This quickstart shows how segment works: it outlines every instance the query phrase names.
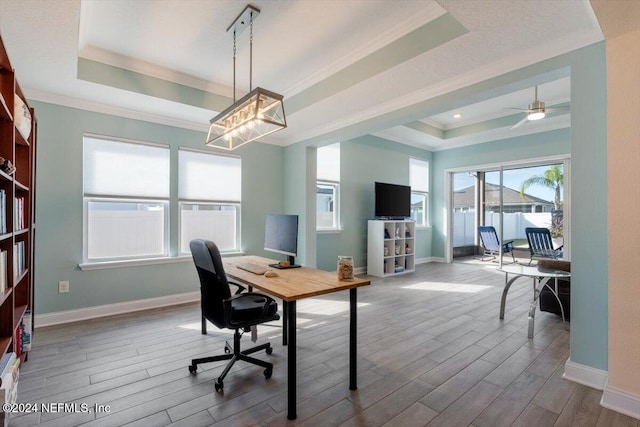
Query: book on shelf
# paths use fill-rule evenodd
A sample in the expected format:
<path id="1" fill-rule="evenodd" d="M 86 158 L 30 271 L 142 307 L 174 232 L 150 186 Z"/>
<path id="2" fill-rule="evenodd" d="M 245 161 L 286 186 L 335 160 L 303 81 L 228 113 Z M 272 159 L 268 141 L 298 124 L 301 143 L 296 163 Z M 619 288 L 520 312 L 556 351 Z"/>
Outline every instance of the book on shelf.
<path id="1" fill-rule="evenodd" d="M 31 309 L 25 311 L 25 313 L 22 319 L 21 328 L 21 352 L 27 352 L 31 350 L 32 334 L 32 320 Z"/>
<path id="2" fill-rule="evenodd" d="M 21 337 L 21 328 L 19 327 L 15 329 L 13 339 L 13 350 L 16 354 L 17 358 L 18 357 L 22 354 L 21 347 L 22 338 Z"/>
<path id="3" fill-rule="evenodd" d="M 24 196 L 17 196 L 14 200 L 14 230 L 21 230 L 25 228 L 24 208 L 25 204 L 25 200 Z"/>
<path id="4" fill-rule="evenodd" d="M 0 189 L 0 234 L 6 234 L 7 232 L 6 219 L 6 192 L 4 189 Z"/>
<path id="5" fill-rule="evenodd" d="M 25 251 L 24 246 L 25 246 L 23 241 L 19 241 L 14 244 L 13 251 L 14 259 L 13 257 L 14 277 L 18 277 L 24 272 L 25 266 Z"/>
<path id="6" fill-rule="evenodd" d="M 17 395 L 19 371 L 20 360 L 15 353 L 6 353 L 10 357 L 8 362 L 0 377 L 0 388 L 4 393 L 2 403 L 15 403 L 17 399 Z"/>
<path id="7" fill-rule="evenodd" d="M 0 360 L 0 386 L 2 383 L 2 379 L 4 376 L 8 371 L 12 362 L 16 359 L 16 354 L 12 352 L 8 352 L 10 353 L 5 353 Z"/>
<path id="8" fill-rule="evenodd" d="M 0 295 L 4 294 L 7 290 L 7 251 L 0 251 Z"/>

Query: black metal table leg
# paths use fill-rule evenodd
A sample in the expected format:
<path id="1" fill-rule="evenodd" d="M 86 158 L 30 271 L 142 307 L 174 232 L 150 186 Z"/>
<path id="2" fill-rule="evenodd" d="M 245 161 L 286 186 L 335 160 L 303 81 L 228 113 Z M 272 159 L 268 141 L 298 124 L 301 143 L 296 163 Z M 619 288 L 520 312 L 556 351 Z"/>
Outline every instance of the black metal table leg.
<path id="1" fill-rule="evenodd" d="M 350 291 L 350 335 L 349 356 L 350 360 L 349 377 L 349 390 L 357 390 L 357 288 L 352 288 Z"/>
<path id="2" fill-rule="evenodd" d="M 288 337 L 288 359 L 287 363 L 288 375 L 288 413 L 287 417 L 289 420 L 293 420 L 297 418 L 296 404 L 297 397 L 296 364 L 297 364 L 296 357 L 296 301 L 284 302 L 287 313 L 288 323 L 287 333 Z"/>
<path id="3" fill-rule="evenodd" d="M 282 342 L 283 346 L 287 346 L 287 337 L 288 331 L 287 327 L 288 319 L 288 303 L 285 301 L 283 301 L 283 333 Z"/>

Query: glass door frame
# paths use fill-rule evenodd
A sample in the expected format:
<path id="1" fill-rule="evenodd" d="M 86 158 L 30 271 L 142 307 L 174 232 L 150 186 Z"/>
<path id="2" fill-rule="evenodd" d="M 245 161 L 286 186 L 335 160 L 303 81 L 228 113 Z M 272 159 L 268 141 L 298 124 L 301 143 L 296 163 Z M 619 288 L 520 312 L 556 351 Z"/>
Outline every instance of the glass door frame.
<path id="1" fill-rule="evenodd" d="M 563 224 L 564 248 L 564 258 L 571 259 L 571 183 L 570 153 L 561 155 L 500 162 L 490 164 L 476 165 L 445 169 L 445 193 L 443 227 L 445 231 L 445 263 L 453 262 L 453 210 L 453 177 L 455 173 L 478 172 L 500 172 L 500 183 L 502 188 L 503 180 L 503 171 L 506 170 L 563 163 L 564 185 L 564 199 L 563 203 L 564 217 L 570 219 Z M 501 225 L 499 233 L 500 242 L 504 240 L 502 235 L 503 209 L 501 191 L 500 220 Z M 499 262 L 502 263 L 502 253 L 500 253 Z"/>

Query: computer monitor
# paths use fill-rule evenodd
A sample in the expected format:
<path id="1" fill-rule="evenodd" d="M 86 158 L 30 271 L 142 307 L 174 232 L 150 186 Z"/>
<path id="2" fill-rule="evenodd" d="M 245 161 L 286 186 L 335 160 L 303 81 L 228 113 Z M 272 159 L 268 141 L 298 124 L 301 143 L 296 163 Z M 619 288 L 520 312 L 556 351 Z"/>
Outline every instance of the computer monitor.
<path id="1" fill-rule="evenodd" d="M 277 268 L 294 268 L 300 266 L 295 264 L 295 256 L 297 256 L 298 222 L 298 215 L 274 214 L 266 214 L 265 230 L 264 250 L 286 255 L 290 265 L 272 264 L 271 266 Z"/>

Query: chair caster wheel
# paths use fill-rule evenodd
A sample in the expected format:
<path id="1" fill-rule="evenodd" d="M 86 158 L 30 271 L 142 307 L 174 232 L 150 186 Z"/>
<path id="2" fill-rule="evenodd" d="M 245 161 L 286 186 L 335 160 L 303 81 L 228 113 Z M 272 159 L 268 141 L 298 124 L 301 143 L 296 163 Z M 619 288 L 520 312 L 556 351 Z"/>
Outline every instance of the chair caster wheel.
<path id="1" fill-rule="evenodd" d="M 267 355 L 271 355 L 273 352 L 273 348 L 271 347 L 267 347 L 266 350 L 265 349 Z"/>
<path id="2" fill-rule="evenodd" d="M 190 365 L 188 366 L 189 372 L 193 375 L 197 374 L 196 373 L 197 367 L 196 365 Z"/>
<path id="3" fill-rule="evenodd" d="M 272 368 L 268 368 L 264 370 L 264 375 L 266 379 L 267 379 L 271 378 L 272 374 Z"/>
<path id="4" fill-rule="evenodd" d="M 214 385 L 216 392 L 221 392 L 219 391 L 223 390 L 223 381 L 221 380 L 216 380 L 214 384 Z"/>

